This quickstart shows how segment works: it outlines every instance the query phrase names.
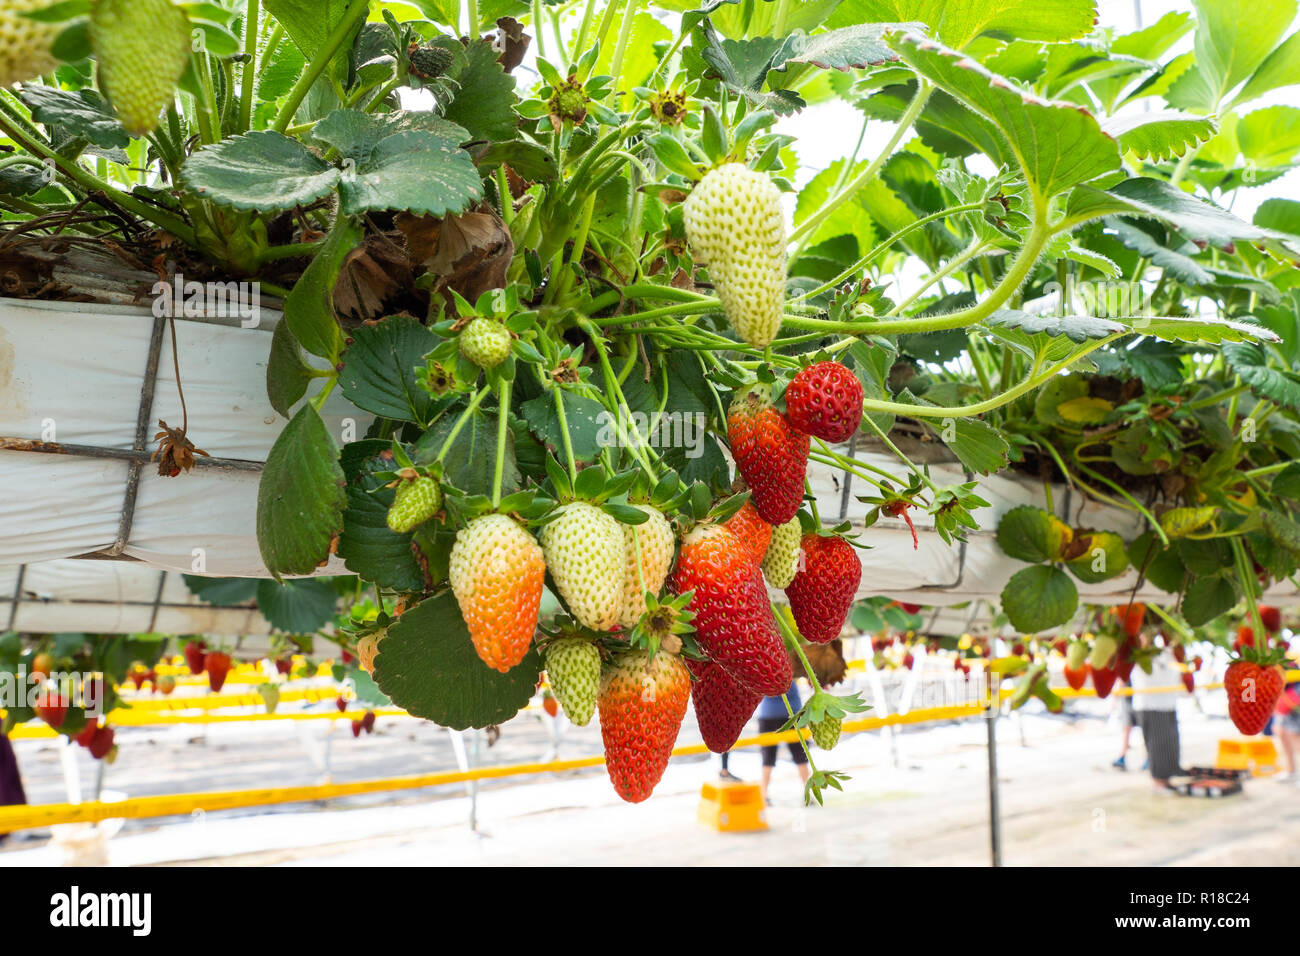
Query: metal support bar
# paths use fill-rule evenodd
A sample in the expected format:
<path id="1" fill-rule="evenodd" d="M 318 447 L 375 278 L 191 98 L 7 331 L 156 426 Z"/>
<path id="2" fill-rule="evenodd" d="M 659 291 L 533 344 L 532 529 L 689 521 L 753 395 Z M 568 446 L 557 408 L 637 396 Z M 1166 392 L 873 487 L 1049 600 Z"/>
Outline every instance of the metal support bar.
<path id="1" fill-rule="evenodd" d="M 151 454 L 146 450 L 139 451 L 62 443 L 49 443 L 31 439 L 0 436 L 0 451 L 15 451 L 62 455 L 98 459 L 116 460 L 138 463 L 142 466 L 150 462 Z M 194 463 L 196 468 L 224 471 L 261 472 L 265 463 L 238 459 L 211 458 L 198 457 Z"/>
<path id="2" fill-rule="evenodd" d="M 167 574 L 166 570 L 160 573 L 158 586 L 152 608 L 148 632 L 154 634 L 160 607 Z"/>
<path id="3" fill-rule="evenodd" d="M 999 784 L 998 779 L 996 725 L 1000 708 L 1000 702 L 997 696 L 998 691 L 990 684 L 986 691 L 989 696 L 986 711 L 988 767 L 988 783 L 989 807 L 991 863 L 992 867 L 1002 867 L 1002 861 Z"/>
<path id="4" fill-rule="evenodd" d="M 137 454 L 145 452 L 149 423 L 152 417 L 153 403 L 164 332 L 166 328 L 166 317 L 158 316 L 154 321 L 145 373 L 142 384 L 133 449 Z M 123 552 L 128 542 L 133 522 L 143 462 L 135 458 L 129 464 L 123 504 L 118 531 L 113 543 L 106 551 L 111 555 L 118 555 Z"/>
<path id="5" fill-rule="evenodd" d="M 26 565 L 19 565 L 18 574 L 13 595 L 7 630 L 12 631 L 14 628 L 17 613 L 22 591 L 22 587 L 25 575 Z"/>

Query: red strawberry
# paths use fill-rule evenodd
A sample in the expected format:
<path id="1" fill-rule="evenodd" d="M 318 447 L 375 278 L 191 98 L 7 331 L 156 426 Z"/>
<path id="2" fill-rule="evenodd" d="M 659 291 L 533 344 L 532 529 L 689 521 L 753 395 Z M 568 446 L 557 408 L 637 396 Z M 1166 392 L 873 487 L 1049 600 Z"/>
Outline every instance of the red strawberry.
<path id="1" fill-rule="evenodd" d="M 605 750 L 607 770 L 615 790 L 623 800 L 634 803 L 647 799 L 664 773 L 684 717 L 690 695 L 690 676 L 680 657 L 661 651 L 651 660 L 647 652 L 638 650 L 618 653 L 603 669 L 598 702 L 601 732 Z"/>
<path id="2" fill-rule="evenodd" d="M 83 730 L 74 735 L 72 739 L 81 746 L 89 748 L 93 739 L 99 728 L 96 722 L 90 721 L 85 724 Z"/>
<path id="3" fill-rule="evenodd" d="M 1238 635 L 1233 646 L 1234 651 L 1240 652 L 1243 647 L 1250 646 L 1255 646 L 1255 638 L 1253 628 L 1248 625 L 1241 625 L 1238 630 Z"/>
<path id="4" fill-rule="evenodd" d="M 904 612 L 910 615 L 917 615 L 921 610 L 921 605 L 910 603 L 900 603 L 899 606 Z"/>
<path id="5" fill-rule="evenodd" d="M 1063 638 L 1059 638 L 1053 643 L 1052 647 L 1055 652 L 1064 656 L 1066 654 L 1068 647 L 1068 642 Z"/>
<path id="6" fill-rule="evenodd" d="M 1132 653 L 1132 647 L 1130 643 L 1124 643 L 1120 648 L 1116 656 L 1115 671 L 1120 680 L 1127 684 L 1132 683 L 1130 679 L 1135 662 Z"/>
<path id="7" fill-rule="evenodd" d="M 376 722 L 376 716 L 373 710 L 368 709 L 364 713 L 361 719 L 362 727 L 368 735 L 372 733 Z"/>
<path id="8" fill-rule="evenodd" d="M 1111 609 L 1112 614 L 1122 619 L 1124 630 L 1128 637 L 1137 638 L 1141 631 L 1145 615 L 1145 605 L 1141 603 L 1135 603 L 1128 605 L 1115 607 Z"/>
<path id="9" fill-rule="evenodd" d="M 209 685 L 212 692 L 219 692 L 225 683 L 226 677 L 232 665 L 231 656 L 223 652 L 217 651 L 205 655 L 203 668 L 208 672 Z"/>
<path id="10" fill-rule="evenodd" d="M 728 437 L 738 470 L 751 491 L 751 498 L 760 516 L 771 525 L 782 525 L 794 517 L 802 501 L 809 448 L 809 437 L 792 427 L 786 418 L 773 407 L 768 386 L 759 384 L 737 392 L 729 408 L 727 417 Z"/>
<path id="11" fill-rule="evenodd" d="M 146 679 L 147 673 L 142 667 L 132 671 L 128 676 L 131 681 L 137 690 L 141 689 Z"/>
<path id="12" fill-rule="evenodd" d="M 1087 668 L 1092 680 L 1093 686 L 1097 696 L 1103 699 L 1109 696 L 1118 675 L 1115 670 L 1108 668 L 1097 668 L 1088 663 Z"/>
<path id="13" fill-rule="evenodd" d="M 88 745 L 91 756 L 96 759 L 102 759 L 107 756 L 113 747 L 115 734 L 112 727 L 105 725 L 96 729 Z"/>
<path id="14" fill-rule="evenodd" d="M 556 698 L 548 696 L 543 698 L 542 704 L 543 708 L 548 715 L 553 718 L 557 716 L 559 707 Z"/>
<path id="15" fill-rule="evenodd" d="M 794 674 L 774 617 L 761 573 L 745 545 L 735 535 L 719 525 L 704 525 L 690 532 L 684 540 L 670 583 L 675 594 L 694 592 L 689 605 L 695 616 L 696 639 L 705 652 L 736 680 L 753 692 L 771 696 L 786 693 Z"/>
<path id="16" fill-rule="evenodd" d="M 1259 616 L 1264 627 L 1271 635 L 1277 633 L 1281 628 L 1281 615 L 1278 608 L 1271 606 L 1264 606 L 1262 605 L 1258 607 Z"/>
<path id="17" fill-rule="evenodd" d="M 806 534 L 801 543 L 804 556 L 804 566 L 785 590 L 794 618 L 803 637 L 812 643 L 827 644 L 839 636 L 855 598 L 861 579 L 862 565 L 852 545 L 841 537 Z"/>
<path id="18" fill-rule="evenodd" d="M 801 369 L 789 384 L 785 394 L 788 418 L 795 428 L 829 442 L 845 442 L 858 430 L 862 421 L 864 395 L 862 385 L 849 369 L 835 361 L 823 361 Z"/>
<path id="19" fill-rule="evenodd" d="M 276 669 L 278 674 L 289 675 L 292 670 L 292 660 L 289 658 L 278 658 L 275 662 Z"/>
<path id="20" fill-rule="evenodd" d="M 1192 659 L 1191 668 L 1193 672 L 1198 672 L 1203 664 L 1202 657 L 1198 656 Z"/>
<path id="21" fill-rule="evenodd" d="M 741 686 L 722 668 L 714 662 L 688 661 L 687 667 L 695 678 L 691 686 L 691 694 L 697 721 L 704 742 L 711 752 L 724 753 L 733 746 L 760 703 L 762 696 Z"/>
<path id="22" fill-rule="evenodd" d="M 1023 656 L 1027 652 L 1023 642 L 1018 642 L 1012 646 L 1012 656 Z"/>
<path id="23" fill-rule="evenodd" d="M 353 663 L 356 659 L 354 655 L 345 649 L 341 649 L 341 659 L 343 664 L 346 665 Z"/>
<path id="24" fill-rule="evenodd" d="M 347 710 L 347 700 L 341 695 L 337 697 L 335 704 L 337 709 L 341 714 Z"/>
<path id="25" fill-rule="evenodd" d="M 1179 663 L 1183 663 L 1185 660 L 1185 649 L 1182 644 L 1174 643 L 1171 649 L 1173 657 Z"/>
<path id="26" fill-rule="evenodd" d="M 187 643 L 184 648 L 184 655 L 191 672 L 196 675 L 202 673 L 205 667 L 206 642 L 200 640 Z"/>
<path id="27" fill-rule="evenodd" d="M 351 722 L 351 727 L 354 738 L 359 737 L 362 729 L 362 721 L 359 719 L 353 719 Z"/>
<path id="28" fill-rule="evenodd" d="M 1194 692 L 1195 688 L 1194 676 L 1191 672 L 1185 671 L 1180 673 L 1180 677 L 1184 685 L 1189 693 Z"/>
<path id="29" fill-rule="evenodd" d="M 1284 688 L 1284 682 L 1281 669 L 1277 667 L 1262 667 L 1254 661 L 1239 659 L 1228 666 L 1224 679 L 1224 686 L 1227 693 L 1229 716 L 1236 727 L 1243 735 L 1257 735 L 1267 723 Z"/>
<path id="30" fill-rule="evenodd" d="M 67 698 L 47 688 L 42 688 L 39 692 L 34 704 L 35 714 L 54 729 L 62 725 L 66 717 L 69 703 Z"/>
<path id="31" fill-rule="evenodd" d="M 914 668 L 914 656 L 909 652 L 904 655 L 902 663 L 904 667 L 910 670 Z"/>
<path id="32" fill-rule="evenodd" d="M 751 501 L 746 501 L 738 511 L 722 524 L 745 544 L 757 563 L 761 564 L 767 552 L 774 528 L 763 520 Z"/>
<path id="33" fill-rule="evenodd" d="M 1087 679 L 1088 671 L 1086 665 L 1081 667 L 1071 667 L 1067 665 L 1064 669 L 1064 676 L 1067 683 L 1071 688 L 1077 691 L 1083 687 Z"/>
<path id="34" fill-rule="evenodd" d="M 954 660 L 954 670 L 961 671 L 965 666 L 961 657 L 955 657 Z"/>

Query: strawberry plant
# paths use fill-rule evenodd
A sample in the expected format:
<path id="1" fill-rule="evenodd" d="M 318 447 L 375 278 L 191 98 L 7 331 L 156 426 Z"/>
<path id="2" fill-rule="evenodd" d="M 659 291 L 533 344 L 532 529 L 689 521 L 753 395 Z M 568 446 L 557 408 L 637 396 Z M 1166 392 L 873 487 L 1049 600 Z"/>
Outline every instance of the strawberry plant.
<path id="1" fill-rule="evenodd" d="M 978 477 L 1005 470 L 1059 481 L 1143 516 L 1148 529 L 1134 541 L 1021 508 L 1004 516 L 997 540 L 1024 567 L 1004 596 L 1004 612 L 1024 631 L 1056 627 L 1076 611 L 1076 586 L 1135 569 L 1169 593 L 1189 625 L 1220 617 L 1243 598 L 1257 630 L 1260 580 L 1290 578 L 1300 561 L 1300 448 L 1299 202 L 1273 198 L 1247 221 L 1226 210 L 1238 193 L 1286 174 L 1300 155 L 1293 108 L 1250 104 L 1294 79 L 1294 7 L 1207 0 L 1131 34 L 1097 26 L 1093 0 L 1015 6 L 992 0 L 816 0 L 332 1 L 0 0 L 0 174 L 1 258 L 52 238 L 111 249 L 160 273 L 252 280 L 284 305 L 265 360 L 269 405 L 285 420 L 261 473 L 255 529 L 268 580 L 251 586 L 293 634 L 317 630 L 349 587 L 352 609 L 336 632 L 395 705 L 454 728 L 500 724 L 525 706 L 548 659 L 558 701 L 577 718 L 590 714 L 594 678 L 613 782 L 625 800 L 644 800 L 660 777 L 691 695 L 711 746 L 733 739 L 760 695 L 785 693 L 797 659 L 817 685 L 803 643 L 835 640 L 864 581 L 845 527 L 822 524 L 808 469 L 827 468 L 867 484 L 861 545 L 878 517 L 930 519 L 941 541 L 957 546 L 979 523 Z M 834 101 L 860 112 L 863 135 L 852 155 L 830 162 L 788 132 L 791 115 Z M 959 484 L 940 485 L 891 438 L 899 426 L 944 445 L 970 474 Z M 792 721 L 828 748 L 855 700 L 817 693 Z M 161 480 L 186 480 L 204 424 L 165 428 Z M 333 434 L 321 410 L 332 395 L 360 412 L 360 434 Z M 868 461 L 846 439 L 896 454 L 897 474 Z M 345 583 L 298 581 L 333 561 L 356 577 Z M 837 773 L 815 770 L 809 798 L 841 783 Z M 226 661 L 214 650 L 202 662 L 217 687 Z M 786 589 L 794 617 L 773 609 L 770 589 Z M 891 129 L 861 153 L 877 120 Z M 865 614 L 911 617 L 882 603 Z M 1111 660 L 1090 667 L 1105 684 Z"/>

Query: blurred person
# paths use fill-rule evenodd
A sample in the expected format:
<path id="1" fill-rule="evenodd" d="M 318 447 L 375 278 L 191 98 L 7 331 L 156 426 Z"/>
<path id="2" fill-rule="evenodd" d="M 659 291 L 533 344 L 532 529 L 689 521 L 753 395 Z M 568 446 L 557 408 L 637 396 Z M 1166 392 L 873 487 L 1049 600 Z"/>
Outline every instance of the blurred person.
<path id="1" fill-rule="evenodd" d="M 1121 728 L 1121 749 L 1119 755 L 1112 766 L 1120 770 L 1127 770 L 1126 758 L 1130 747 L 1132 732 L 1136 723 L 1132 697 L 1128 695 L 1118 694 L 1114 697 L 1115 702 L 1114 706 L 1118 711 Z"/>
<path id="2" fill-rule="evenodd" d="M 1285 688 L 1277 703 L 1274 722 L 1275 732 L 1285 770 L 1273 778 L 1281 782 L 1300 782 L 1296 769 L 1295 751 L 1297 740 L 1300 740 L 1300 683 L 1292 683 Z"/>
<path id="3" fill-rule="evenodd" d="M 1181 678 L 1170 653 L 1164 650 L 1151 660 L 1151 673 L 1147 674 L 1140 666 L 1132 670 L 1133 708 L 1148 757 L 1148 764 L 1156 791 L 1163 795 L 1174 793 L 1170 783 L 1171 777 L 1182 773 L 1180 766 L 1180 744 L 1176 713 L 1177 693 L 1143 693 L 1159 688 L 1181 687 Z M 1143 646 L 1149 646 L 1150 639 L 1144 635 Z"/>
<path id="4" fill-rule="evenodd" d="M 25 805 L 27 801 L 15 754 L 11 742 L 6 734 L 0 732 L 0 806 L 17 805 Z M 0 831 L 0 842 L 4 842 L 8 834 Z"/>
<path id="5" fill-rule="evenodd" d="M 786 710 L 786 705 L 781 696 L 763 698 L 757 710 L 758 730 L 760 734 L 775 733 L 788 720 L 791 712 L 797 713 L 801 706 L 801 699 L 797 686 L 797 680 L 793 680 L 785 696 L 789 700 L 790 712 Z M 766 804 L 769 785 L 779 749 L 777 745 L 762 746 L 762 770 L 760 788 L 763 799 Z M 807 782 L 810 775 L 807 755 L 799 741 L 792 741 L 788 745 L 793 760 L 803 782 Z"/>
<path id="6" fill-rule="evenodd" d="M 729 757 L 733 751 L 729 750 L 721 753 L 721 769 L 719 773 L 719 777 L 726 781 L 739 783 L 744 781 L 729 770 Z"/>

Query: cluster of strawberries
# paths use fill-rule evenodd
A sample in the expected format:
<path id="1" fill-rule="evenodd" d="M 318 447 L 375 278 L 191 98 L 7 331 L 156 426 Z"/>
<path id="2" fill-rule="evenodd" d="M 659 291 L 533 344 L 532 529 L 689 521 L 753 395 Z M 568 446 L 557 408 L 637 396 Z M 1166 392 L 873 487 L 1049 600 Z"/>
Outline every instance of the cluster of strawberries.
<path id="1" fill-rule="evenodd" d="M 861 581 L 861 563 L 844 538 L 815 529 L 805 534 L 797 514 L 803 498 L 810 434 L 831 441 L 845 441 L 861 423 L 863 389 L 850 371 L 838 362 L 821 362 L 803 369 L 786 389 L 786 413 L 775 408 L 767 385 L 754 385 L 737 393 L 728 414 L 728 436 L 737 465 L 752 498 L 723 523 L 700 523 L 683 536 L 674 562 L 676 536 L 665 514 L 649 504 L 634 504 L 647 518 L 640 524 L 622 524 L 599 506 L 582 500 L 565 503 L 535 537 L 513 516 L 493 512 L 473 519 L 458 534 L 450 555 L 449 580 L 477 652 L 486 665 L 504 673 L 524 659 L 537 633 L 540 599 L 547 571 L 573 619 L 543 643 L 550 688 L 572 722 L 583 726 L 599 707 L 609 774 L 619 795 L 633 803 L 646 799 L 662 776 L 691 698 L 707 745 L 718 753 L 732 746 L 763 697 L 785 694 L 793 678 L 792 664 L 768 594 L 768 585 L 785 590 L 798 631 L 810 642 L 827 643 L 839 636 Z M 691 628 L 704 659 L 685 659 L 679 634 Z M 379 637 L 357 646 L 363 664 L 373 668 Z M 647 640 L 628 641 L 633 628 Z"/>
<path id="2" fill-rule="evenodd" d="M 206 643 L 199 639 L 186 644 L 182 652 L 191 671 L 195 675 L 207 672 L 210 690 L 215 693 L 220 691 L 233 664 L 231 656 L 223 651 L 208 651 Z"/>

